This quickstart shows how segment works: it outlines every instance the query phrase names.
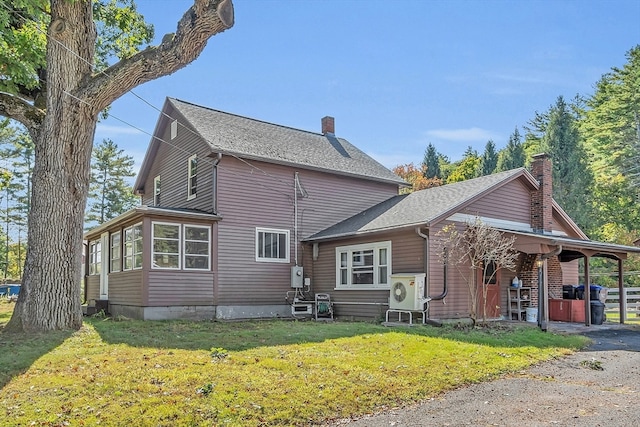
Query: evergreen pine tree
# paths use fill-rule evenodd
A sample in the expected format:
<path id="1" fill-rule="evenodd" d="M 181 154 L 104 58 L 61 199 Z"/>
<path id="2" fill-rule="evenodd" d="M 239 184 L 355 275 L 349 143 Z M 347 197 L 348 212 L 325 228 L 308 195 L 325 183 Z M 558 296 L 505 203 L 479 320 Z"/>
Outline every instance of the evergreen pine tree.
<path id="1" fill-rule="evenodd" d="M 524 167 L 526 159 L 525 152 L 521 139 L 520 133 L 517 127 L 516 127 L 513 133 L 510 137 L 506 147 L 500 151 L 496 168 L 497 173 L 498 172 L 509 170 L 521 167 Z"/>
<path id="2" fill-rule="evenodd" d="M 440 167 L 440 155 L 435 148 L 430 142 L 424 154 L 423 166 L 426 168 L 425 177 L 429 179 L 438 178 L 442 178 L 442 175 Z"/>
<path id="3" fill-rule="evenodd" d="M 123 213 L 132 208 L 138 203 L 138 199 L 133 193 L 132 186 L 127 183 L 126 179 L 134 176 L 133 168 L 134 162 L 133 157 L 124 154 L 124 150 L 120 149 L 112 140 L 106 139 L 93 149 L 91 177 L 89 195 L 89 207 L 84 222 L 101 224 Z"/>
<path id="4" fill-rule="evenodd" d="M 540 133 L 535 136 L 539 139 L 541 151 L 550 155 L 553 163 L 553 197 L 580 227 L 587 230 L 592 226 L 590 219 L 590 197 L 593 181 L 592 175 L 587 166 L 586 156 L 578 130 L 576 114 L 570 105 L 566 103 L 563 97 L 559 96 L 556 101 L 555 105 L 551 106 L 547 113 L 538 116 L 538 120 L 532 130 L 537 129 Z"/>
<path id="5" fill-rule="evenodd" d="M 484 152 L 481 158 L 479 176 L 489 175 L 495 172 L 497 165 L 498 159 L 498 155 L 495 144 L 491 139 L 486 144 Z"/>

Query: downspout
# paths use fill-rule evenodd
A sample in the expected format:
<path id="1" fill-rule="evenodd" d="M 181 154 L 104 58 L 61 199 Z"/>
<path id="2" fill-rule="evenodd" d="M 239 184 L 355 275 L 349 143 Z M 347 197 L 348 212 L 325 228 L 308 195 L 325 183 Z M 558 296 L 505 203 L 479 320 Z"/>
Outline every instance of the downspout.
<path id="1" fill-rule="evenodd" d="M 425 240 L 424 251 L 424 269 L 427 279 L 428 283 L 430 279 L 429 270 L 429 261 L 430 257 L 429 244 L 429 236 L 421 231 L 418 226 L 415 230 L 417 235 L 421 237 Z M 443 290 L 441 294 L 437 296 L 433 297 L 426 296 L 432 301 L 435 300 L 444 300 L 448 293 L 447 278 L 447 269 L 445 264 L 444 268 L 443 281 Z M 427 292 L 428 293 L 430 289 L 429 285 Z"/>
<path id="2" fill-rule="evenodd" d="M 538 268 L 538 325 L 542 331 L 547 331 L 547 323 L 548 323 L 546 307 L 546 295 L 544 291 L 544 279 L 542 271 L 543 267 L 541 264 Z M 554 250 L 544 254 L 539 257 L 541 262 L 558 255 L 562 252 L 562 245 L 558 245 Z"/>

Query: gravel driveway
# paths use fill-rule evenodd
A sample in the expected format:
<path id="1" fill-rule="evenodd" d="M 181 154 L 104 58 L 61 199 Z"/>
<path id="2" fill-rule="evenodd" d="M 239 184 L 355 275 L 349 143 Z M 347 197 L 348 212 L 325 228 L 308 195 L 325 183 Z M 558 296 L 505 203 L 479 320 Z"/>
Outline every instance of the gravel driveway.
<path id="1" fill-rule="evenodd" d="M 538 426 L 640 426 L 640 328 L 614 324 L 586 327 L 582 325 L 557 323 L 549 326 L 549 332 L 578 333 L 589 337 L 594 341 L 588 348 L 567 357 L 547 362 L 497 380 L 465 387 L 413 406 L 389 411 L 355 420 L 342 420 L 332 425 L 337 426 L 359 427 L 368 426 Z"/>

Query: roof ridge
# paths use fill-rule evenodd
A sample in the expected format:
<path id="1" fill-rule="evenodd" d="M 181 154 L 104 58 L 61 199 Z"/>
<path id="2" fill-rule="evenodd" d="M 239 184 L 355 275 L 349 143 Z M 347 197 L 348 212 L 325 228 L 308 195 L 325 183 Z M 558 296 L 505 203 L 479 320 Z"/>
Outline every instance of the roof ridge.
<path id="1" fill-rule="evenodd" d="M 175 101 L 195 107 L 227 115 L 256 122 L 290 130 L 307 133 L 318 136 L 325 136 L 324 134 L 320 133 L 279 124 L 263 120 L 257 119 L 242 115 L 228 112 L 205 106 L 182 100 L 177 98 L 169 97 L 168 96 L 168 100 Z M 344 138 L 336 137 L 337 139 L 345 140 Z"/>

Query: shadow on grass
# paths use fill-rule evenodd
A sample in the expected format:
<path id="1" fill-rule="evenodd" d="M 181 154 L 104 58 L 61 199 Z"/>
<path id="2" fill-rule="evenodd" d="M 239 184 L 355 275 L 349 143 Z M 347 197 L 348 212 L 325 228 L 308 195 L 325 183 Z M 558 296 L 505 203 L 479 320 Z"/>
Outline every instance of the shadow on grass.
<path id="1" fill-rule="evenodd" d="M 240 351 L 258 347 L 308 343 L 318 343 L 326 340 L 370 334 L 381 334 L 393 332 L 437 338 L 493 347 L 521 347 L 530 346 L 542 348 L 555 347 L 578 349 L 583 347 L 589 342 L 585 337 L 560 335 L 542 332 L 535 328 L 531 328 L 497 324 L 484 328 L 470 328 L 418 326 L 410 328 L 402 327 L 386 327 L 379 324 L 360 322 L 324 322 L 280 320 L 258 321 L 216 322 L 112 320 L 91 318 L 86 320 L 99 334 L 104 342 L 111 344 L 124 344 L 135 347 L 146 347 L 167 349 L 208 350 L 212 348 L 222 348 L 232 351 Z"/>
<path id="2" fill-rule="evenodd" d="M 3 330 L 4 326 L 0 326 L 0 390 L 13 378 L 27 371 L 32 364 L 42 356 L 53 350 L 60 345 L 74 333 L 74 331 L 56 331 L 52 332 L 35 334 L 9 333 Z"/>

